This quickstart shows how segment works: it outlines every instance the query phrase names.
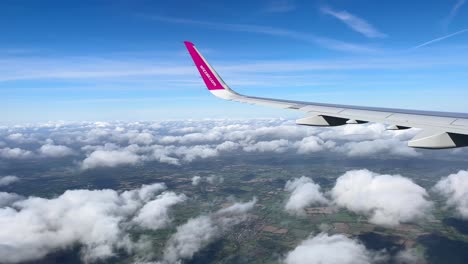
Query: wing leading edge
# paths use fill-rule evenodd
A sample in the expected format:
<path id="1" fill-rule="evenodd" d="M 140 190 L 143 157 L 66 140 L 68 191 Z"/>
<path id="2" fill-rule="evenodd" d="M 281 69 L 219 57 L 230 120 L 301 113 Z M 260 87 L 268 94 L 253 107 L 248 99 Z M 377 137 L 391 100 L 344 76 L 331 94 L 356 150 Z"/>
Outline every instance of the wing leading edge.
<path id="1" fill-rule="evenodd" d="M 307 115 L 295 122 L 300 125 L 317 126 L 336 126 L 348 124 L 357 124 L 369 122 L 378 122 L 390 125 L 389 129 L 394 130 L 406 129 L 411 127 L 422 128 L 421 132 L 408 142 L 409 147 L 437 149 L 452 148 L 468 146 L 468 114 L 458 113 L 425 111 L 385 108 L 367 107 L 307 102 L 286 100 L 247 96 L 238 93 L 232 90 L 223 80 L 197 49 L 192 42 L 185 41 L 185 45 L 195 64 L 205 84 L 210 92 L 217 97 L 228 100 L 244 103 L 260 105 L 285 109 L 290 109 L 304 112 Z"/>

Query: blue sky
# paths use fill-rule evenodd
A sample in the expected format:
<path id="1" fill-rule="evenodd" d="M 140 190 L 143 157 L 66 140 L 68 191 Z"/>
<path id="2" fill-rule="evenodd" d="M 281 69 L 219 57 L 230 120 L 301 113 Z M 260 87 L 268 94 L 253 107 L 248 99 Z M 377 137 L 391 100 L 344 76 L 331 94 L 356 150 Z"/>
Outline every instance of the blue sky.
<path id="1" fill-rule="evenodd" d="M 185 39 L 194 42 L 230 86 L 240 92 L 252 95 L 334 103 L 461 112 L 468 112 L 468 3 L 462 0 L 430 1 L 379 1 L 367 0 L 345 1 L 284 1 L 279 0 L 221 1 L 0 1 L 0 106 L 0 122 L 7 123 L 59 120 L 141 120 L 266 117 L 292 117 L 298 113 L 227 102 L 214 98 L 204 87 L 182 43 Z"/>

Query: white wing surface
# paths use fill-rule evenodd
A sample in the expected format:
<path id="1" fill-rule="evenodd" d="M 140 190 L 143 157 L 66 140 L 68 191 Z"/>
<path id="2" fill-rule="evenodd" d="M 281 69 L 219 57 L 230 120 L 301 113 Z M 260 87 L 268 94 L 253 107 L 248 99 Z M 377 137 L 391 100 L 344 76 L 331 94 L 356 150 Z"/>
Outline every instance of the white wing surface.
<path id="1" fill-rule="evenodd" d="M 400 109 L 355 106 L 296 101 L 258 97 L 248 96 L 240 94 L 232 90 L 223 80 L 192 43 L 186 41 L 185 44 L 201 76 L 210 92 L 216 96 L 223 99 L 239 102 L 300 111 L 305 112 L 305 117 L 296 121 L 298 125 L 321 126 L 334 126 L 365 123 L 368 122 L 378 122 L 388 124 L 390 130 L 406 129 L 412 127 L 421 128 L 422 130 L 417 136 L 408 142 L 409 147 L 436 149 L 451 148 L 468 146 L 468 114 L 459 113 L 424 111 Z"/>

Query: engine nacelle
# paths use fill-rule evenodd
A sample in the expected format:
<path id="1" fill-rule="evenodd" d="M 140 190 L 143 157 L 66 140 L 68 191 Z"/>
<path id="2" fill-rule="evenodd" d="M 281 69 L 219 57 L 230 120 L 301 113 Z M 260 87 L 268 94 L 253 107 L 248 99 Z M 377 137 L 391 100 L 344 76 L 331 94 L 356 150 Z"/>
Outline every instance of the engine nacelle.
<path id="1" fill-rule="evenodd" d="M 348 119 L 329 116 L 319 115 L 313 115 L 315 116 L 310 116 L 296 120 L 296 124 L 300 125 L 315 126 L 336 126 L 345 125 L 348 120 Z"/>

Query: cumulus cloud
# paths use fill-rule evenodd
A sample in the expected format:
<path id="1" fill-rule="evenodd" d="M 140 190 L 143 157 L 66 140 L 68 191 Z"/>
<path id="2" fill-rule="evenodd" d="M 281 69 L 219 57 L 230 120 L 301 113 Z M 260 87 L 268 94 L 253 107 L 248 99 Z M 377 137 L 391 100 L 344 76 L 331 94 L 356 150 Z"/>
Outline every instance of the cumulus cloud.
<path id="1" fill-rule="evenodd" d="M 459 171 L 458 173 L 452 174 L 442 179 L 435 185 L 434 190 L 446 198 L 446 202 L 447 206 L 454 208 L 459 216 L 464 219 L 468 219 L 468 171 Z"/>
<path id="2" fill-rule="evenodd" d="M 157 183 L 156 184 L 144 185 L 140 186 L 142 187 L 136 190 L 129 191 L 123 192 L 123 196 L 127 198 L 128 199 L 135 199 L 140 200 L 146 202 L 150 200 L 156 194 L 166 189 L 167 188 L 165 184 Z"/>
<path id="3" fill-rule="evenodd" d="M 27 158 L 32 156 L 32 152 L 28 150 L 26 150 L 19 148 L 11 148 L 8 147 L 0 149 L 0 157 L 10 159 L 18 159 Z"/>
<path id="4" fill-rule="evenodd" d="M 19 195 L 13 193 L 1 192 L 0 193 L 0 208 L 11 205 L 13 203 L 19 200 L 23 199 L 23 197 Z"/>
<path id="5" fill-rule="evenodd" d="M 206 177 L 196 176 L 192 177 L 192 184 L 193 186 L 197 186 L 203 182 L 206 182 L 213 185 L 221 184 L 224 182 L 224 178 L 220 176 L 214 175 L 213 175 Z"/>
<path id="6" fill-rule="evenodd" d="M 406 143 L 396 139 L 376 139 L 372 140 L 357 142 L 349 142 L 338 147 L 335 149 L 339 152 L 345 153 L 347 156 L 354 157 L 368 157 L 373 155 L 382 153 L 394 155 L 399 156 L 415 157 L 421 155 L 413 148 L 409 148 Z"/>
<path id="7" fill-rule="evenodd" d="M 240 145 L 241 144 L 230 141 L 225 141 L 217 146 L 216 149 L 219 151 L 231 151 L 239 149 Z"/>
<path id="8" fill-rule="evenodd" d="M 306 264 L 310 263 L 333 264 L 339 263 L 342 264 L 367 264 L 372 263 L 375 257 L 375 253 L 368 251 L 365 246 L 358 241 L 347 237 L 341 234 L 331 235 L 331 236 L 325 233 L 321 233 L 300 243 L 295 249 L 288 253 L 284 261 L 287 264 Z"/>
<path id="9" fill-rule="evenodd" d="M 23 134 L 21 133 L 15 133 L 8 135 L 6 138 L 9 140 L 13 141 L 22 142 L 24 138 Z"/>
<path id="10" fill-rule="evenodd" d="M 348 125 L 336 127 L 329 129 L 324 129 L 318 132 L 318 136 L 323 139 L 347 139 L 353 141 L 357 141 L 370 140 L 382 138 L 387 139 L 395 139 L 406 140 L 410 138 L 415 136 L 418 131 L 417 129 L 413 129 L 401 130 L 393 131 L 387 130 L 385 125 L 380 123 L 368 123 L 370 124 L 356 125 Z"/>
<path id="11" fill-rule="evenodd" d="M 176 233 L 172 235 L 167 243 L 164 253 L 163 260 L 168 263 L 178 263 L 182 260 L 189 260 L 199 251 L 220 237 L 234 226 L 247 219 L 247 212 L 251 210 L 256 202 L 256 198 L 246 203 L 236 203 L 228 207 L 208 215 L 204 215 L 190 219 L 184 224 L 178 227 Z"/>
<path id="12" fill-rule="evenodd" d="M 411 264 L 422 263 L 426 263 L 426 262 L 422 256 L 413 248 L 408 248 L 398 252 L 395 257 L 395 262 L 399 264 Z"/>
<path id="13" fill-rule="evenodd" d="M 144 205 L 140 210 L 137 216 L 132 220 L 140 226 L 144 228 L 149 229 L 155 230 L 160 229 L 166 226 L 170 223 L 169 212 L 170 207 L 178 203 L 182 202 L 186 200 L 186 196 L 182 194 L 178 195 L 172 192 L 166 192 L 156 197 L 156 199 L 149 202 Z"/>
<path id="14" fill-rule="evenodd" d="M 273 152 L 280 153 L 284 152 L 288 150 L 289 142 L 288 140 L 282 139 L 277 139 L 279 140 L 265 141 L 261 141 L 254 144 L 251 144 L 243 147 L 244 151 L 249 152 Z"/>
<path id="15" fill-rule="evenodd" d="M 0 177 L 0 186 L 6 186 L 18 181 L 19 181 L 19 178 L 17 176 L 10 175 L 6 176 Z"/>
<path id="16" fill-rule="evenodd" d="M 205 178 L 208 183 L 211 184 L 215 185 L 216 184 L 220 184 L 224 182 L 224 178 L 220 176 L 214 175 L 210 175 L 212 176 L 209 176 Z"/>
<path id="17" fill-rule="evenodd" d="M 426 190 L 409 179 L 398 175 L 380 175 L 367 170 L 354 170 L 347 172 L 338 178 L 335 185 L 331 191 L 334 203 L 349 210 L 359 213 L 363 213 L 369 216 L 369 221 L 375 224 L 391 226 L 397 225 L 403 222 L 409 222 L 428 217 L 432 204 L 431 202 L 427 200 L 428 195 Z"/>
<path id="18" fill-rule="evenodd" d="M 48 144 L 44 144 L 46 145 L 41 146 L 39 150 L 40 153 L 44 156 L 49 157 L 53 157 L 55 158 L 68 156 L 73 154 L 74 153 L 72 149 L 66 146 L 60 145 Z"/>
<path id="19" fill-rule="evenodd" d="M 149 145 L 154 141 L 154 137 L 151 133 L 147 132 L 140 132 L 142 133 L 132 131 L 132 132 L 127 133 L 127 135 L 129 138 L 129 143 L 132 144 Z"/>
<path id="20" fill-rule="evenodd" d="M 194 146 L 188 147 L 183 146 L 178 148 L 174 151 L 176 155 L 180 156 L 186 161 L 190 162 L 196 159 L 203 159 L 217 156 L 218 155 L 218 151 L 214 148 L 207 145 L 198 145 Z"/>
<path id="21" fill-rule="evenodd" d="M 193 177 L 192 178 L 192 185 L 195 186 L 199 185 L 201 183 L 202 179 L 202 177 L 200 176 L 195 176 Z"/>
<path id="22" fill-rule="evenodd" d="M 325 149 L 332 149 L 335 147 L 336 143 L 332 141 L 325 141 L 320 138 L 316 136 L 311 136 L 304 138 L 301 140 L 296 142 L 295 144 L 297 148 L 297 152 L 300 154 L 306 154 L 315 152 L 322 151 Z"/>
<path id="23" fill-rule="evenodd" d="M 287 181 L 285 186 L 285 190 L 291 193 L 291 194 L 285 206 L 286 211 L 292 214 L 305 214 L 304 209 L 309 206 L 316 204 L 327 204 L 328 200 L 323 195 L 318 184 L 314 183 L 312 179 L 302 176 L 302 177 Z"/>
<path id="24" fill-rule="evenodd" d="M 164 252 L 164 260 L 170 263 L 175 263 L 181 259 L 191 259 L 195 253 L 201 250 L 205 246 L 211 242 L 220 235 L 220 227 L 208 216 L 201 216 L 189 220 L 183 225 L 178 227 L 176 233 L 172 235 Z"/>
<path id="25" fill-rule="evenodd" d="M 130 151 L 126 150 L 97 150 L 93 152 L 87 157 L 83 160 L 82 165 L 82 169 L 90 169 L 98 167 L 115 167 L 121 165 L 130 165 L 138 163 L 140 161 L 140 157 L 136 154 Z"/>
<path id="26" fill-rule="evenodd" d="M 67 191 L 58 197 L 49 199 L 34 197 L 25 198 L 12 194 L 0 193 L 0 203 L 4 203 L 0 210 L 0 242 L 0 257 L 2 261 L 14 263 L 39 259 L 52 252 L 69 248 L 75 245 L 80 245 L 82 259 L 87 262 L 101 260 L 115 255 L 116 250 L 132 251 L 137 243 L 131 240 L 126 229 L 136 223 L 142 223 L 142 228 L 156 229 L 166 225 L 169 221 L 168 208 L 183 200 L 183 196 L 168 192 L 155 196 L 166 187 L 162 184 L 146 185 L 141 188 L 120 193 L 113 190 L 75 190 Z M 131 220 L 135 214 L 136 218 Z"/>

